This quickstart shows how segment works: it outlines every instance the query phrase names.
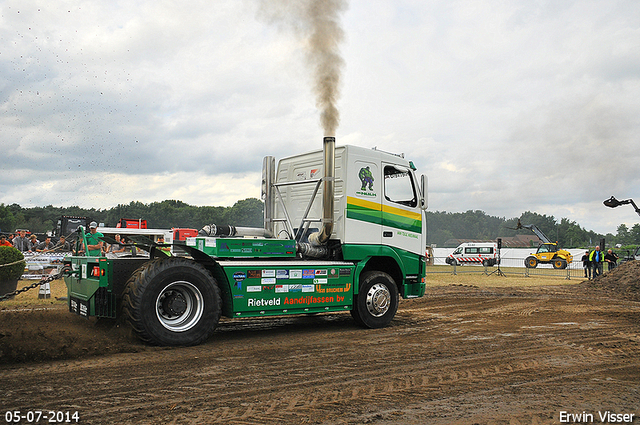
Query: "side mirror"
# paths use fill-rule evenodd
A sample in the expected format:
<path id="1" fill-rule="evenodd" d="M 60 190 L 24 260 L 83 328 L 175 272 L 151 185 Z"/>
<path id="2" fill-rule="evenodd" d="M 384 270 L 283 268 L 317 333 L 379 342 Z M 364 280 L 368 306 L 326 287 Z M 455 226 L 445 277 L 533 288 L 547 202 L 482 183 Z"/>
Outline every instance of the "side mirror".
<path id="1" fill-rule="evenodd" d="M 428 181 L 426 176 L 425 175 L 421 175 L 420 187 L 422 196 L 421 201 L 421 206 L 420 204 L 421 209 L 426 210 L 428 207 L 428 196 L 427 192 L 428 188 Z"/>

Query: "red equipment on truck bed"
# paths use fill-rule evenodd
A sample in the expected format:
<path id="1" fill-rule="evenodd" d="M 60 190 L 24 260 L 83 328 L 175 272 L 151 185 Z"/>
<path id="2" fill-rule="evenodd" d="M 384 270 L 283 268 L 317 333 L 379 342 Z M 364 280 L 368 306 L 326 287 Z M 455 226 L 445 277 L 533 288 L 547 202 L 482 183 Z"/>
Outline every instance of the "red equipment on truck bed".
<path id="1" fill-rule="evenodd" d="M 117 224 L 116 223 L 116 228 L 130 228 L 147 229 L 147 220 L 139 219 L 131 219 L 121 218 Z"/>

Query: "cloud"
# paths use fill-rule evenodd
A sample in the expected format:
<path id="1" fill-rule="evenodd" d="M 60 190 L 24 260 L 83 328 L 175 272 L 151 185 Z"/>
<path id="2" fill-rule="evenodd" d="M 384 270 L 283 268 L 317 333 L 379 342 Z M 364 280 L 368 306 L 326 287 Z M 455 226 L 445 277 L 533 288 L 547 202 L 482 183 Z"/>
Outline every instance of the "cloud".
<path id="1" fill-rule="evenodd" d="M 268 22 L 260 15 L 257 1 L 234 1 L 175 3 L 143 1 L 131 3 L 91 0 L 44 3 L 29 0 L 5 0 L 0 17 L 0 147 L 3 163 L 0 181 L 0 202 L 27 206 L 49 204 L 106 208 L 134 200 L 148 202 L 174 198 L 198 205 L 224 205 L 259 193 L 259 172 L 263 155 L 281 157 L 321 147 L 322 131 L 303 39 Z M 601 202 L 610 196 L 640 199 L 637 165 L 640 159 L 640 4 L 635 1 L 607 2 L 603 0 L 548 2 L 374 0 L 350 3 L 341 15 L 345 38 L 339 47 L 344 61 L 336 141 L 406 154 L 429 179 L 431 209 L 442 211 L 482 210 L 492 215 L 514 217 L 527 210 L 569 219 L 600 232 L 614 232 L 623 221 L 630 227 L 639 219 L 631 208 L 607 209 Z"/>

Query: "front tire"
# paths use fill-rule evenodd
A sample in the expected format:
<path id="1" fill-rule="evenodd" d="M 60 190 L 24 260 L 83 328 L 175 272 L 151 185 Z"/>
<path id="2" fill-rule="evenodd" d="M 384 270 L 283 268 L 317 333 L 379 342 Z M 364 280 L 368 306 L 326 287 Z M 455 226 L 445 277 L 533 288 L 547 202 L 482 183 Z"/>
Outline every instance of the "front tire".
<path id="1" fill-rule="evenodd" d="M 351 313 L 356 322 L 362 326 L 370 328 L 381 328 L 387 326 L 391 321 L 397 312 L 399 300 L 398 288 L 394 280 L 389 274 L 378 271 L 373 271 L 362 274 L 359 293 L 354 300 L 354 307 Z"/>
<path id="2" fill-rule="evenodd" d="M 123 309 L 124 315 L 138 337 L 149 344 L 167 346 L 177 346 L 196 345 L 202 343 L 214 332 L 221 315 L 221 301 L 220 292 L 215 280 L 203 266 L 185 258 L 170 257 L 153 260 L 136 270 L 127 283 L 123 296 Z"/>
<path id="3" fill-rule="evenodd" d="M 526 268 L 536 268 L 538 264 L 538 262 L 537 258 L 533 256 L 530 256 L 525 259 L 525 264 Z"/>
<path id="4" fill-rule="evenodd" d="M 565 260 L 560 258 L 555 258 L 552 263 L 555 270 L 556 269 L 565 269 L 567 266 L 567 264 Z"/>

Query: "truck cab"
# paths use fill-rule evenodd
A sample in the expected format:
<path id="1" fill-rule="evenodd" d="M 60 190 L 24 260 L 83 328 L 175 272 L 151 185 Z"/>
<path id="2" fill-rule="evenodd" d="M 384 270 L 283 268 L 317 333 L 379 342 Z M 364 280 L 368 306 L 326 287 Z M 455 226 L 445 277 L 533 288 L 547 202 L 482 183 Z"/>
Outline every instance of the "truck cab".
<path id="1" fill-rule="evenodd" d="M 410 287 L 418 282 L 418 277 L 424 273 L 424 255 L 426 243 L 426 233 L 423 227 L 423 210 L 427 208 L 424 179 L 418 180 L 415 175 L 415 166 L 400 154 L 394 154 L 378 150 L 346 145 L 335 149 L 334 225 L 329 243 L 330 251 L 326 255 L 326 259 L 332 259 L 364 263 L 364 268 L 368 262 L 386 262 L 392 267 L 401 292 L 405 296 L 422 295 L 424 290 Z M 322 221 L 322 205 L 323 188 L 320 184 L 323 173 L 323 152 L 319 150 L 305 154 L 284 158 L 279 161 L 274 184 L 276 195 L 264 201 L 273 203 L 274 216 L 266 219 L 274 223 L 274 234 L 290 236 L 303 243 L 307 241 L 310 234 L 318 230 Z"/>

